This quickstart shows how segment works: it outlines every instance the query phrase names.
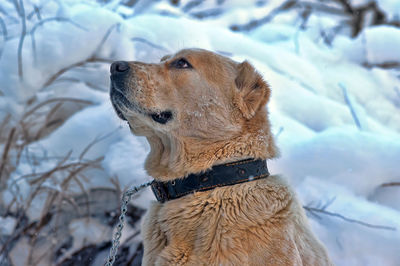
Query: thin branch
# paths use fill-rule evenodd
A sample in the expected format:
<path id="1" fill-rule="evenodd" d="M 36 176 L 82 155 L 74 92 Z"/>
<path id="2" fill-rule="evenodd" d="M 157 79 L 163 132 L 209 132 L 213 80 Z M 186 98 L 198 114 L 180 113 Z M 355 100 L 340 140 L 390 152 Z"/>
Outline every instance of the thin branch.
<path id="1" fill-rule="evenodd" d="M 311 9 L 314 11 L 320 11 L 326 13 L 333 14 L 331 15 L 345 16 L 345 15 L 342 9 L 338 8 L 335 8 L 325 4 L 314 2 L 300 1 L 302 2 L 296 3 L 296 7 L 310 8 Z"/>
<path id="2" fill-rule="evenodd" d="M 275 135 L 274 137 L 276 141 L 278 138 L 284 130 L 284 127 L 281 126 L 278 131 Z"/>
<path id="3" fill-rule="evenodd" d="M 163 47 L 153 43 L 143 38 L 139 37 L 135 37 L 131 39 L 132 41 L 141 42 L 146 44 L 154 48 L 165 51 L 169 51 L 167 49 Z"/>
<path id="4" fill-rule="evenodd" d="M 79 156 L 79 160 L 83 160 L 84 157 L 89 150 L 96 144 L 113 135 L 118 129 L 117 130 L 113 130 L 113 131 L 104 135 L 100 137 L 97 137 L 85 147 Z"/>
<path id="5" fill-rule="evenodd" d="M 391 62 L 377 63 L 369 63 L 367 62 L 363 63 L 363 66 L 367 68 L 373 68 L 378 67 L 376 68 L 391 69 L 400 69 L 400 62 L 392 61 Z"/>
<path id="6" fill-rule="evenodd" d="M 387 19 L 385 14 L 378 6 L 375 1 L 369 1 L 363 5 L 355 7 L 351 5 L 351 1 L 345 0 L 334 0 L 342 5 L 346 14 L 351 17 L 351 21 L 349 24 L 352 30 L 352 37 L 356 37 L 362 30 L 362 26 L 363 20 L 368 11 L 373 11 L 373 20 L 372 25 L 377 25 L 387 23 Z"/>
<path id="7" fill-rule="evenodd" d="M 37 5 L 33 5 L 34 9 L 34 13 L 35 13 L 38 20 L 42 20 L 41 13 L 40 14 L 40 9 Z"/>
<path id="8" fill-rule="evenodd" d="M 357 113 L 356 113 L 352 103 L 347 92 L 347 88 L 341 83 L 338 84 L 342 90 L 345 101 L 347 105 L 348 106 L 354 121 L 356 125 L 359 130 L 362 130 L 361 124 L 358 118 Z"/>
<path id="9" fill-rule="evenodd" d="M 209 9 L 196 12 L 190 13 L 190 15 L 198 19 L 204 19 L 210 17 L 214 17 L 218 16 L 223 13 L 224 10 L 221 8 L 211 8 Z"/>
<path id="10" fill-rule="evenodd" d="M 57 123 L 62 122 L 58 119 L 52 120 L 52 118 L 58 109 L 62 106 L 64 102 L 60 102 L 58 103 L 48 111 L 44 122 L 40 129 L 38 130 L 33 139 L 34 140 L 39 140 L 46 129 Z"/>
<path id="11" fill-rule="evenodd" d="M 94 83 L 89 82 L 81 80 L 81 79 L 69 77 L 60 77 L 54 82 L 69 82 L 82 83 L 91 88 L 97 90 L 104 91 L 104 88 Z"/>
<path id="12" fill-rule="evenodd" d="M 101 49 L 107 39 L 111 33 L 112 30 L 119 25 L 118 23 L 111 26 L 103 37 L 99 44 L 98 44 L 97 48 L 89 58 L 83 61 L 78 62 L 64 68 L 63 68 L 53 75 L 44 83 L 43 88 L 44 88 L 50 85 L 64 73 L 76 67 L 82 66 L 88 63 L 112 63 L 113 61 L 109 59 L 105 59 L 99 58 L 96 55 L 96 54 L 100 48 Z"/>
<path id="13" fill-rule="evenodd" d="M 185 4 L 186 5 L 182 7 L 182 11 L 184 12 L 188 12 L 192 9 L 200 5 L 205 1 L 203 0 L 193 0 L 189 2 Z"/>
<path id="14" fill-rule="evenodd" d="M 97 51 L 94 53 L 96 53 L 101 50 L 104 44 L 110 35 L 113 30 L 119 26 L 120 26 L 120 23 L 117 23 L 113 25 L 109 27 L 109 28 L 106 33 L 103 37 L 101 41 L 97 47 L 95 51 Z"/>
<path id="15" fill-rule="evenodd" d="M 14 7 L 18 14 L 20 14 L 20 8 L 19 4 L 17 0 L 13 0 Z"/>
<path id="16" fill-rule="evenodd" d="M 23 73 L 22 56 L 22 52 L 23 44 L 26 34 L 26 24 L 25 11 L 23 1 L 24 0 L 20 0 L 19 3 L 19 14 L 21 18 L 22 26 L 21 34 L 18 46 L 18 74 L 21 81 L 23 78 Z M 14 0 L 15 4 L 17 0 Z"/>
<path id="17" fill-rule="evenodd" d="M 75 26 L 80 29 L 87 31 L 87 29 L 86 28 L 71 20 L 67 18 L 59 17 L 50 17 L 52 18 L 48 18 L 41 20 L 33 26 L 30 32 L 31 39 L 31 43 L 34 57 L 34 61 L 36 64 L 37 59 L 36 50 L 36 46 L 35 33 L 38 28 L 46 23 L 54 21 L 61 22 L 67 22 Z"/>
<path id="18" fill-rule="evenodd" d="M 395 92 L 399 98 L 400 100 L 400 89 L 396 86 L 394 87 L 393 88 Z"/>
<path id="19" fill-rule="evenodd" d="M 93 102 L 86 100 L 79 99 L 75 98 L 64 97 L 60 97 L 58 98 L 53 98 L 40 103 L 24 113 L 22 120 L 24 120 L 35 112 L 42 107 L 51 103 L 58 102 L 74 102 L 91 105 Z"/>
<path id="20" fill-rule="evenodd" d="M 400 182 L 387 182 L 389 183 L 384 183 L 379 186 L 383 187 L 387 187 L 396 186 L 400 186 Z"/>
<path id="21" fill-rule="evenodd" d="M 140 234 L 141 230 L 139 229 L 137 230 L 125 239 L 124 240 L 121 244 L 121 246 L 127 243 L 133 239 L 135 237 Z"/>
<path id="22" fill-rule="evenodd" d="M 30 185 L 34 185 L 40 183 L 44 180 L 45 180 L 54 174 L 54 173 L 66 170 L 68 170 L 75 167 L 86 168 L 95 164 L 103 160 L 103 156 L 89 162 L 81 162 L 71 163 L 63 165 L 59 165 L 49 171 L 35 174 L 27 174 L 20 177 L 20 179 L 25 178 L 39 176 L 39 177 L 30 181 L 29 182 Z"/>
<path id="23" fill-rule="evenodd" d="M 0 124 L 0 134 L 4 135 L 3 134 L 2 132 L 5 130 L 6 126 L 7 125 L 8 125 L 10 121 L 12 116 L 11 115 L 9 112 L 3 119 L 3 120 Z M 0 137 L 0 141 L 2 140 Z"/>
<path id="24" fill-rule="evenodd" d="M 8 138 L 5 146 L 4 147 L 3 153 L 2 155 L 2 159 L 0 163 L 0 190 L 2 186 L 2 180 L 3 172 L 6 166 L 9 150 L 10 152 L 11 144 L 13 141 L 16 130 L 15 126 L 14 128 L 12 128 L 8 136 Z"/>
<path id="25" fill-rule="evenodd" d="M 41 26 L 49 22 L 55 21 L 60 22 L 67 22 L 80 29 L 86 31 L 88 31 L 88 29 L 75 22 L 68 18 L 58 17 L 49 17 L 51 18 L 46 18 L 41 20 L 35 24 L 32 28 L 30 32 L 30 34 L 34 35 L 36 30 Z"/>
<path id="26" fill-rule="evenodd" d="M 311 213 L 315 213 L 315 212 L 324 214 L 329 216 L 336 217 L 348 222 L 354 223 L 371 228 L 387 230 L 395 231 L 398 230 L 394 227 L 381 225 L 376 225 L 357 220 L 349 218 L 337 213 L 327 211 L 323 209 L 316 208 L 307 206 L 303 206 L 303 208 Z"/>
<path id="27" fill-rule="evenodd" d="M 40 5 L 39 6 L 35 5 L 34 6 L 34 10 L 33 10 L 27 15 L 27 19 L 30 20 L 31 20 L 34 15 L 36 15 L 39 20 L 41 20 L 41 18 L 39 18 L 40 14 L 40 12 L 46 4 L 50 2 L 50 0 L 46 0 L 48 1 L 42 1 Z"/>
<path id="28" fill-rule="evenodd" d="M 44 88 L 50 85 L 63 74 L 69 70 L 70 70 L 76 67 L 82 66 L 88 63 L 110 63 L 114 62 L 112 60 L 99 58 L 92 56 L 94 57 L 91 57 L 86 60 L 78 62 L 64 68 L 63 68 L 53 75 L 44 83 L 43 88 Z"/>
<path id="29" fill-rule="evenodd" d="M 4 21 L 0 15 L 0 25 L 1 31 L 3 38 L 3 44 L 1 48 L 0 49 L 0 60 L 1 58 L 3 53 L 5 42 L 6 42 L 8 33 L 6 25 Z"/>
<path id="30" fill-rule="evenodd" d="M 287 0 L 282 4 L 274 9 L 266 16 L 258 20 L 254 20 L 242 25 L 233 25 L 229 28 L 234 31 L 249 31 L 266 23 L 270 21 L 280 12 L 291 8 L 297 4 L 297 0 Z"/>

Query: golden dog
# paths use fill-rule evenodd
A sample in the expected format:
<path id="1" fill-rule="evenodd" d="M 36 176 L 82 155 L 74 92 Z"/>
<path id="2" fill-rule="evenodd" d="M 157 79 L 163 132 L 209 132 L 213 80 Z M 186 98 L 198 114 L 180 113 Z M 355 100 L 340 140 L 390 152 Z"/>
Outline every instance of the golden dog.
<path id="1" fill-rule="evenodd" d="M 184 178 L 193 173 L 200 173 L 218 165 L 250 158 L 266 160 L 277 156 L 277 151 L 272 134 L 265 105 L 270 98 L 270 87 L 247 61 L 239 63 L 214 53 L 198 49 L 185 49 L 172 56 L 164 56 L 159 64 L 147 64 L 139 62 L 114 62 L 111 67 L 111 87 L 110 94 L 113 105 L 120 118 L 127 120 L 134 134 L 144 136 L 148 139 L 151 149 L 145 164 L 146 170 L 155 180 L 165 182 Z M 143 265 L 332 265 L 324 248 L 311 231 L 303 209 L 292 190 L 278 175 L 265 178 L 190 194 L 164 203 L 154 202 L 143 220 L 142 231 L 144 247 Z"/>

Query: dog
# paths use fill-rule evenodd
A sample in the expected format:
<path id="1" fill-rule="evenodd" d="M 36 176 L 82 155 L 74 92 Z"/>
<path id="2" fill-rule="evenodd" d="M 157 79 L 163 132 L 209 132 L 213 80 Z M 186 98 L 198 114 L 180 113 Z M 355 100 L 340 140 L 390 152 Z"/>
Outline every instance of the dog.
<path id="1" fill-rule="evenodd" d="M 201 49 L 184 49 L 173 55 L 164 56 L 159 63 L 150 63 L 117 61 L 111 65 L 111 83 L 110 96 L 113 107 L 120 118 L 127 121 L 133 134 L 147 137 L 151 150 L 145 162 L 145 169 L 155 180 L 152 188 L 159 202 L 153 202 L 142 222 L 142 233 L 144 249 L 143 265 L 333 265 L 324 247 L 311 231 L 305 213 L 294 192 L 281 176 L 269 175 L 265 160 L 279 156 L 271 131 L 266 104 L 269 100 L 271 92 L 270 87 L 248 61 L 239 63 L 221 55 Z"/>

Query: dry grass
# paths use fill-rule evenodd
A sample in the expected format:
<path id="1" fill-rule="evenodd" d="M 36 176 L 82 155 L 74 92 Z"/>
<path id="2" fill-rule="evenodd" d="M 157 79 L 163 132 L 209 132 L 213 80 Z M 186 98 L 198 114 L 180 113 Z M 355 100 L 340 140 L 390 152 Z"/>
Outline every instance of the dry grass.
<path id="1" fill-rule="evenodd" d="M 398 229 L 390 226 L 373 224 L 367 222 L 350 218 L 343 215 L 339 213 L 328 211 L 327 208 L 334 202 L 336 198 L 332 198 L 327 202 L 323 204 L 320 203 L 322 202 L 317 203 L 314 207 L 312 202 L 306 206 L 302 207 L 312 216 L 317 219 L 321 219 L 321 215 L 338 218 L 346 222 L 357 224 L 366 227 L 376 229 L 395 231 Z"/>
<path id="2" fill-rule="evenodd" d="M 48 259 L 48 255 L 38 256 L 35 252 L 37 246 L 42 244 L 43 238 L 50 239 L 57 239 L 61 229 L 65 230 L 65 204 L 69 205 L 75 210 L 80 210 L 82 217 L 90 217 L 90 206 L 95 203 L 89 201 L 89 195 L 83 184 L 89 180 L 85 177 L 86 172 L 95 170 L 102 171 L 101 164 L 103 158 L 86 159 L 85 156 L 91 148 L 108 136 L 96 139 L 83 148 L 78 157 L 73 159 L 70 152 L 61 157 L 46 156 L 38 158 L 36 154 L 30 152 L 27 148 L 31 143 L 43 138 L 44 135 L 50 134 L 48 129 L 55 123 L 62 124 L 54 114 L 57 109 L 67 102 L 75 102 L 82 105 L 88 105 L 92 102 L 69 98 L 55 98 L 36 104 L 32 107 L 28 108 L 19 121 L 10 126 L 12 121 L 11 116 L 6 116 L 0 124 L 0 136 L 6 136 L 1 139 L 2 146 L 0 168 L 0 193 L 7 191 L 12 192 L 13 199 L 6 204 L 0 201 L 0 208 L 2 216 L 15 217 L 16 223 L 14 231 L 3 242 L 0 248 L 0 254 L 5 258 L 18 241 L 28 237 L 30 246 L 28 260 L 31 265 L 36 265 L 43 260 Z M 21 161 L 30 163 L 33 172 L 15 177 L 10 176 L 15 171 Z M 42 202 L 39 218 L 31 221 L 28 214 L 33 205 L 38 203 L 39 198 Z M 55 165 L 49 169 L 42 171 L 35 171 L 37 164 L 47 163 Z M 28 194 L 19 190 L 19 181 L 25 181 L 30 187 Z M 112 190 L 118 199 L 121 192 L 118 182 L 114 178 L 114 183 L 117 189 Z M 83 208 L 78 206 L 76 202 L 77 195 L 83 195 Z M 51 222 L 53 230 L 48 230 Z"/>

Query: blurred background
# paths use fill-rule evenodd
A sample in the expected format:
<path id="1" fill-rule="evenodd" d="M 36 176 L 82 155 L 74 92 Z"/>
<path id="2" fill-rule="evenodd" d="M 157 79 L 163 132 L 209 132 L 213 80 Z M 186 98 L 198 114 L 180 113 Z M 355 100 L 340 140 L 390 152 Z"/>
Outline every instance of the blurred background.
<path id="1" fill-rule="evenodd" d="M 116 117 L 109 100 L 109 65 L 116 60 L 159 61 L 161 57 L 184 48 L 198 47 L 213 51 L 238 61 L 249 60 L 272 86 L 272 97 L 268 107 L 275 137 L 281 152 L 281 158 L 269 162 L 270 173 L 284 175 L 299 194 L 313 229 L 327 248 L 336 265 L 400 265 L 400 1 L 394 0 L 230 0 L 147 1 L 143 0 L 98 1 L 70 0 L 1 0 L 0 8 L 0 265 L 102 265 L 108 252 L 114 226 L 118 219 L 121 193 L 130 187 L 151 180 L 144 171 L 143 164 L 149 148 L 145 139 L 133 136 L 125 123 Z M 140 265 L 142 250 L 140 231 L 140 219 L 154 197 L 148 188 L 132 199 L 128 209 L 127 225 L 124 229 L 116 265 Z"/>

